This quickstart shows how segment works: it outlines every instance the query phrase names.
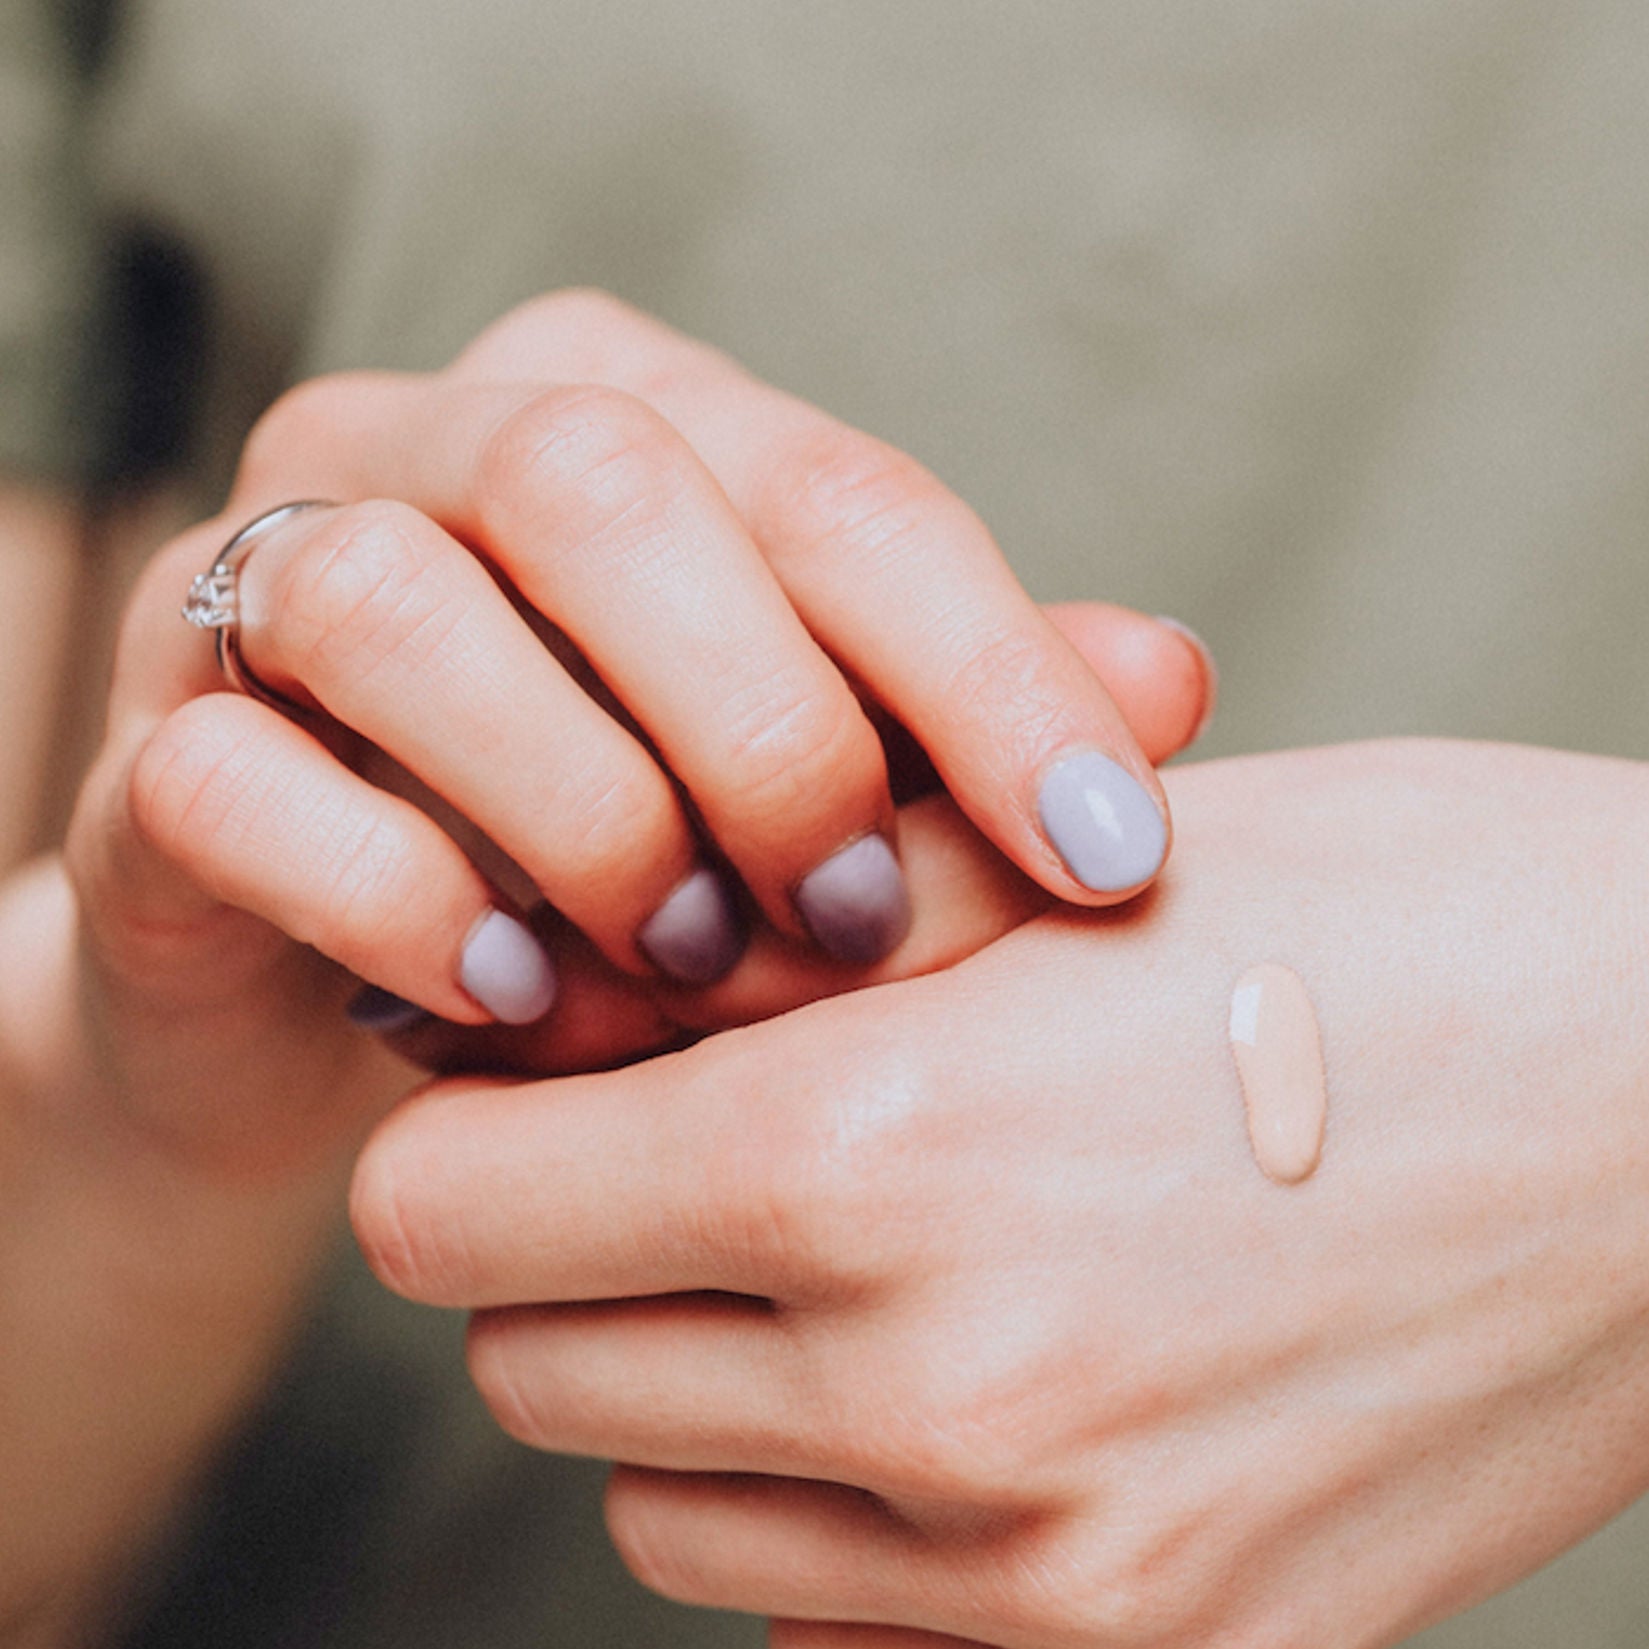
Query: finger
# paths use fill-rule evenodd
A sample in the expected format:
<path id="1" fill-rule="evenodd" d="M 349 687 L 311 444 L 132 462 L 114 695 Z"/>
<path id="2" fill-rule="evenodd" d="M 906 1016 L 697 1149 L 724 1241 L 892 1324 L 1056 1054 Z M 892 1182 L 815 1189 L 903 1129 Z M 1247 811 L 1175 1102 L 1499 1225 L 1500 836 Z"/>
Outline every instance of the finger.
<path id="1" fill-rule="evenodd" d="M 862 972 L 846 973 L 764 930 L 757 930 L 738 969 L 709 989 L 649 989 L 620 974 L 573 935 L 557 933 L 553 947 L 559 983 L 558 1011 L 536 1025 L 505 1034 L 426 1023 L 396 1037 L 397 1049 L 431 1072 L 547 1075 L 603 1068 L 667 1046 L 672 1036 L 748 1025 L 869 984 L 891 983 L 948 968 L 1050 907 L 1052 897 L 1008 863 L 950 800 L 943 795 L 926 797 L 900 809 L 900 833 L 912 895 L 913 922 L 907 939 L 884 961 Z M 1137 900 L 1128 910 L 1145 915 L 1149 905 Z"/>
<path id="2" fill-rule="evenodd" d="M 958 1554 L 893 1516 L 873 1495 L 832 1484 L 753 1476 L 666 1473 L 624 1465 L 613 1471 L 606 1497 L 607 1526 L 625 1565 L 647 1587 L 681 1603 L 823 1622 L 860 1622 L 941 1634 L 967 1627 L 1001 1612 L 993 1595 L 995 1567 L 987 1558 L 985 1537 L 966 1542 Z M 1019 1641 L 1011 1632 L 997 1641 Z"/>
<path id="3" fill-rule="evenodd" d="M 724 980 L 693 994 L 667 992 L 662 1000 L 678 1023 L 702 1030 L 720 1029 L 770 1018 L 816 1000 L 864 986 L 894 982 L 947 969 L 1049 908 L 1053 896 L 1007 861 L 945 794 L 923 796 L 898 810 L 901 851 L 911 896 L 912 922 L 905 940 L 884 960 L 853 977 L 826 966 L 767 932 L 755 932 L 740 966 Z"/>
<path id="4" fill-rule="evenodd" d="M 218 693 L 190 700 L 164 720 L 134 753 L 127 788 L 130 818 L 136 837 L 179 877 L 197 904 L 210 900 L 260 918 L 383 989 L 459 1022 L 528 1021 L 546 1012 L 554 993 L 554 971 L 542 949 L 451 840 L 414 806 L 371 786 L 343 766 L 311 736 L 268 707 L 240 695 Z"/>
<path id="5" fill-rule="evenodd" d="M 892 708 L 930 757 L 942 782 L 988 837 L 1026 872 L 1061 897 L 1096 905 L 1129 896 L 1155 876 L 1168 850 L 1167 808 L 1153 769 L 1101 682 L 1025 594 L 973 512 L 911 461 L 866 438 L 794 409 L 787 421 L 756 419 L 761 438 L 726 454 L 726 483 L 798 611 L 823 644 L 884 704 Z"/>
<path id="6" fill-rule="evenodd" d="M 556 981 L 555 1011 L 527 1025 L 464 1026 L 425 1014 L 408 1014 L 389 1001 L 382 1022 L 367 1027 L 388 1038 L 399 1055 L 434 1075 L 541 1077 L 607 1069 L 683 1047 L 695 1038 L 666 1007 L 650 984 L 616 968 L 566 919 L 542 906 L 529 912 L 527 922 L 554 962 Z"/>
<path id="7" fill-rule="evenodd" d="M 806 629 L 717 483 L 678 433 L 643 401 L 605 387 L 541 389 L 362 379 L 332 389 L 353 434 L 332 445 L 352 458 L 327 480 L 348 497 L 368 490 L 406 500 L 488 554 L 530 604 L 564 630 L 688 792 L 699 816 L 774 924 L 797 935 L 807 930 L 842 961 L 865 962 L 883 954 L 902 932 L 907 904 L 890 840 L 892 806 L 880 744 L 853 690 Z"/>
<path id="8" fill-rule="evenodd" d="M 830 1456 L 800 1392 L 795 1345 L 766 1302 L 730 1295 L 700 1294 L 586 1305 L 533 1306 L 478 1312 L 470 1321 L 467 1348 L 469 1372 L 493 1416 L 511 1436 L 539 1449 L 680 1470 L 731 1470 L 814 1476 Z"/>
<path id="9" fill-rule="evenodd" d="M 874 1103 L 875 1051 L 845 1046 L 828 1073 L 828 1104 L 810 1092 L 812 1078 L 780 1044 L 785 1026 L 751 1027 L 740 1039 L 717 1039 L 613 1073 L 518 1085 L 474 1081 L 442 1082 L 400 1107 L 376 1132 L 357 1163 L 350 1201 L 356 1235 L 373 1268 L 388 1286 L 423 1303 L 475 1307 L 533 1301 L 576 1302 L 702 1291 L 745 1294 L 804 1308 L 874 1292 L 899 1259 L 898 1244 L 872 1229 L 869 1200 L 894 1190 L 854 1171 L 837 1135 L 861 1085 Z"/>
<path id="10" fill-rule="evenodd" d="M 845 975 L 764 931 L 755 933 L 740 968 L 711 990 L 646 997 L 581 947 L 574 933 L 558 934 L 554 945 L 564 1010 L 522 1032 L 477 1034 L 431 1025 L 400 1041 L 401 1050 L 430 1070 L 551 1074 L 605 1066 L 667 1044 L 672 1028 L 708 1030 L 755 1022 L 864 984 L 900 980 L 952 966 L 1048 908 L 1050 896 L 1005 860 L 947 797 L 928 795 L 899 809 L 899 834 L 914 918 L 907 937 L 884 961 L 862 975 Z M 1212 689 L 1201 646 L 1140 613 L 1095 602 L 1050 609 L 1051 619 L 1067 629 L 1090 656 L 1129 717 L 1139 715 L 1144 747 L 1159 761 L 1188 740 L 1205 717 Z"/>
<path id="11" fill-rule="evenodd" d="M 908 457 L 739 372 L 722 356 L 611 300 L 575 294 L 526 307 L 465 352 L 459 371 L 564 374 L 570 358 L 609 382 L 643 395 L 680 429 L 716 475 L 811 632 L 914 734 L 963 808 L 1012 860 L 1056 895 L 1085 904 L 1109 904 L 1134 893 L 1156 874 L 1170 846 L 1166 801 L 1150 764 L 1105 688 L 1019 586 L 983 524 L 957 497 Z"/>
<path id="12" fill-rule="evenodd" d="M 1086 601 L 1050 604 L 1042 610 L 1098 676 L 1124 716 L 1148 759 L 1158 765 L 1193 745 L 1204 735 L 1217 709 L 1219 678 L 1212 652 L 1196 633 L 1175 619 L 1149 617 L 1134 610 L 1104 603 Z"/>
<path id="13" fill-rule="evenodd" d="M 701 895 L 697 937 L 714 940 L 708 974 L 724 972 L 736 957 L 740 931 L 730 897 L 700 861 L 693 831 L 671 784 L 641 742 L 592 701 L 516 612 L 475 557 L 417 511 L 395 502 L 310 510 L 271 530 L 243 569 L 241 651 L 251 671 L 279 692 L 305 695 L 414 774 L 501 848 L 547 897 L 622 965 L 641 971 L 648 940 L 686 899 Z"/>
<path id="14" fill-rule="evenodd" d="M 693 1214 L 678 1177 L 684 1165 L 703 1158 L 703 1147 L 651 1074 L 638 1068 L 622 1124 L 599 1083 L 587 1077 L 564 1078 L 551 1094 L 538 1085 L 440 1084 L 401 1106 L 375 1135 L 355 1167 L 349 1207 L 357 1239 L 374 1271 L 391 1289 L 423 1303 L 471 1309 L 531 1300 L 573 1302 L 706 1290 L 761 1295 L 771 1280 L 764 1265 L 689 1227 Z M 486 1198 L 473 1195 L 478 1173 L 489 1187 Z M 656 1062 L 666 1067 L 691 1058 L 691 1052 Z M 614 1125 L 632 1135 L 622 1145 Z"/>
<path id="15" fill-rule="evenodd" d="M 1132 610 L 1093 601 L 1045 606 L 1045 615 L 1077 649 L 1119 706 L 1150 762 L 1161 763 L 1196 741 L 1209 724 L 1217 699 L 1217 671 L 1206 645 L 1190 630 L 1172 619 L 1148 617 Z M 872 717 L 882 737 L 895 801 L 901 804 L 941 788 L 941 781 L 929 758 L 907 729 L 873 705 Z"/>
<path id="16" fill-rule="evenodd" d="M 927 795 L 899 809 L 899 835 L 914 917 L 906 939 L 887 958 L 863 974 L 846 975 L 762 930 L 753 936 L 742 963 L 727 979 L 707 991 L 644 994 L 633 982 L 616 975 L 569 931 L 556 932 L 553 947 L 563 1010 L 523 1031 L 476 1033 L 430 1024 L 398 1039 L 399 1049 L 431 1071 L 553 1074 L 598 1068 L 665 1047 L 676 1029 L 712 1030 L 762 1020 L 863 984 L 895 981 L 949 968 L 1048 908 L 1050 895 L 1005 860 L 946 796 Z M 1166 759 L 1206 720 L 1212 685 L 1201 647 L 1160 622 L 1128 609 L 1093 602 L 1049 609 L 1090 656 L 1127 714 L 1139 717 L 1142 741 L 1154 760 Z"/>
<path id="17" fill-rule="evenodd" d="M 894 1628 L 821 1621 L 776 1620 L 770 1623 L 768 1649 L 990 1649 L 990 1646 L 952 1636 Z"/>
<path id="18" fill-rule="evenodd" d="M 1049 908 L 1050 895 L 1005 859 L 946 795 L 919 794 L 925 787 L 907 771 L 900 783 L 918 796 L 900 807 L 898 831 L 913 915 L 907 937 L 889 956 L 857 978 L 847 979 L 764 933 L 755 933 L 740 968 L 708 991 L 665 998 L 671 1015 L 681 1024 L 707 1031 L 763 1020 L 848 989 L 906 979 L 952 967 Z M 1048 608 L 1049 617 L 1080 647 L 1138 730 L 1153 761 L 1166 759 L 1195 740 L 1206 726 L 1217 700 L 1217 675 L 1204 643 L 1181 626 L 1107 603 L 1068 603 Z M 1148 915 L 1149 902 L 1136 902 L 1138 916 Z"/>

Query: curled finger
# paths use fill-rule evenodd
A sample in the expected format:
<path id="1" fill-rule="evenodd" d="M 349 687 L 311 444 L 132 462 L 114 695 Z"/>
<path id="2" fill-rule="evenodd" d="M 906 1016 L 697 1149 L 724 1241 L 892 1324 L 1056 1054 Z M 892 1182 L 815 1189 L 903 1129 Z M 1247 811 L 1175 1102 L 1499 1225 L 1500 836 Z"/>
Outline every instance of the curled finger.
<path id="1" fill-rule="evenodd" d="M 421 810 L 354 775 L 313 737 L 265 705 L 222 692 L 191 700 L 162 721 L 134 755 L 128 785 L 130 814 L 144 841 L 223 905 L 252 913 L 394 996 L 458 1023 L 528 1023 L 547 1013 L 555 992 L 554 968 L 540 944 L 451 840 Z"/>

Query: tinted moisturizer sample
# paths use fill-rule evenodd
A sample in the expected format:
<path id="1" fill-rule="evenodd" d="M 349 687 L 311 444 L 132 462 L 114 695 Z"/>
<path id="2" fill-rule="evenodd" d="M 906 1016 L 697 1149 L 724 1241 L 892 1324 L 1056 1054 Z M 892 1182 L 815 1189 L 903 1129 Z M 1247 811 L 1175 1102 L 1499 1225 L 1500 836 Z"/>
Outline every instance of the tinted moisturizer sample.
<path id="1" fill-rule="evenodd" d="M 1320 1160 L 1326 1122 L 1327 1097 L 1319 1028 L 1312 1003 L 1299 977 L 1287 967 L 1267 962 L 1247 970 L 1238 981 L 1231 1000 L 1229 1035 L 1244 1095 L 1250 1139 L 1258 1166 L 1274 1181 L 1290 1185 L 1310 1177 Z"/>

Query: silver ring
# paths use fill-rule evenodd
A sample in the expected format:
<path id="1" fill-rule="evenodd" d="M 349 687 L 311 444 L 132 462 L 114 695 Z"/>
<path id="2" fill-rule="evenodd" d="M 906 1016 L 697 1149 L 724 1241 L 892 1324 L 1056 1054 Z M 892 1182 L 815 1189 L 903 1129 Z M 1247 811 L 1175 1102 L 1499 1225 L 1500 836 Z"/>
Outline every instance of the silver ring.
<path id="1" fill-rule="evenodd" d="M 281 522 L 295 514 L 315 508 L 333 507 L 328 501 L 312 499 L 288 503 L 265 512 L 237 532 L 218 553 L 208 571 L 194 577 L 181 614 L 190 625 L 213 631 L 218 664 L 231 688 L 283 711 L 302 711 L 303 707 L 265 685 L 245 664 L 239 645 L 240 600 L 239 577 L 241 568 L 257 541 Z"/>

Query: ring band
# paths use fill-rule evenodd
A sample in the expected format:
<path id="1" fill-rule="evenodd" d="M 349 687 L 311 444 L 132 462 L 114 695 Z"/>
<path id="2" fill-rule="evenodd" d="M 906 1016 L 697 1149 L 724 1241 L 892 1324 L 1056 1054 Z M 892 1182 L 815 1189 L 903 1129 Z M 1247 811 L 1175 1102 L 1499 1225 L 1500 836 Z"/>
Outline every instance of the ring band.
<path id="1" fill-rule="evenodd" d="M 240 650 L 239 635 L 240 612 L 239 577 L 241 568 L 257 541 L 281 522 L 298 513 L 316 508 L 332 507 L 328 501 L 315 499 L 290 502 L 265 512 L 238 531 L 218 553 L 208 571 L 193 578 L 181 615 L 190 625 L 213 631 L 217 660 L 227 682 L 234 689 L 284 712 L 303 711 L 303 706 L 268 687 L 247 666 Z"/>

